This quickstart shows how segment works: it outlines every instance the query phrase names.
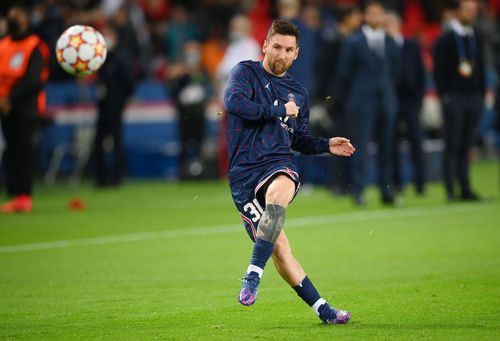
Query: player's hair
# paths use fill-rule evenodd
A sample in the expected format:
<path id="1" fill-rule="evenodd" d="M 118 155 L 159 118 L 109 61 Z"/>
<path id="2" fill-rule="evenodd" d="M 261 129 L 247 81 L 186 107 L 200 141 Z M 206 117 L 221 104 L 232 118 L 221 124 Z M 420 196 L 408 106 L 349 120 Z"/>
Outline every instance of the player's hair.
<path id="1" fill-rule="evenodd" d="M 298 27 L 286 20 L 282 19 L 277 19 L 273 21 L 266 38 L 268 41 L 276 34 L 292 36 L 296 38 L 297 47 L 299 44 L 299 40 L 300 36 Z"/>

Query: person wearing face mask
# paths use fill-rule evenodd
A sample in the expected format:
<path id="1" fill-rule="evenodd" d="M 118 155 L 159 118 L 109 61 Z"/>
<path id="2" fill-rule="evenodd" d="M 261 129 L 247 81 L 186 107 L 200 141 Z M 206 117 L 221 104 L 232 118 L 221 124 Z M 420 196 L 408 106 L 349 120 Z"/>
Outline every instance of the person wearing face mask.
<path id="1" fill-rule="evenodd" d="M 239 62 L 245 60 L 259 60 L 261 56 L 261 47 L 253 37 L 251 34 L 252 30 L 252 26 L 248 17 L 240 14 L 233 17 L 230 22 L 228 35 L 229 43 L 223 58 L 218 67 L 217 72 L 217 80 L 219 92 L 222 101 L 223 91 L 228 77 L 233 67 Z"/>
<path id="2" fill-rule="evenodd" d="M 99 70 L 97 86 L 98 114 L 94 144 L 95 172 L 95 182 L 98 187 L 116 186 L 121 182 L 124 171 L 124 160 L 122 142 L 122 130 L 123 112 L 128 100 L 133 93 L 134 83 L 131 64 L 127 52 L 123 50 L 119 37 L 115 30 L 110 27 L 106 27 L 101 30 L 105 39 L 108 52 L 106 61 Z"/>
<path id="3" fill-rule="evenodd" d="M 210 79 L 208 73 L 201 67 L 201 44 L 197 41 L 189 41 L 184 44 L 182 61 L 170 66 L 167 73 L 167 84 L 173 96 L 175 105 L 179 116 L 179 135 L 181 143 L 181 148 L 179 156 L 179 171 L 178 175 L 179 179 L 194 178 L 198 178 L 203 174 L 202 147 L 204 137 L 205 115 L 206 106 L 211 94 Z"/>
<path id="4" fill-rule="evenodd" d="M 34 135 L 37 115 L 45 110 L 45 96 L 43 92 L 43 85 L 48 77 L 48 66 L 49 52 L 47 47 L 39 37 L 29 32 L 29 12 L 26 7 L 16 4 L 9 9 L 7 16 L 7 25 L 8 35 L 0 40 L 0 113 L 2 129 L 6 146 L 2 163 L 5 173 L 7 192 L 11 200 L 0 206 L 0 213 L 31 212 L 33 208 L 32 195 L 35 160 Z"/>

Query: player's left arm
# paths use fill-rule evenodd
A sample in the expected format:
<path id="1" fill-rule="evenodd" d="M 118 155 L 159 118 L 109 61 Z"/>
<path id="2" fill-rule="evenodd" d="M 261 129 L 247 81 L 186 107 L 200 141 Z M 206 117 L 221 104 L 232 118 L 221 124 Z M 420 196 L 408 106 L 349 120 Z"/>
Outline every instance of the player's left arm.
<path id="1" fill-rule="evenodd" d="M 302 109 L 297 118 L 297 126 L 293 134 L 292 143 L 292 149 L 304 154 L 316 154 L 329 153 L 341 156 L 350 156 L 354 153 L 355 149 L 347 138 L 339 137 L 327 138 L 312 136 L 308 128 L 309 118 L 309 106 L 307 101 L 302 105 Z"/>

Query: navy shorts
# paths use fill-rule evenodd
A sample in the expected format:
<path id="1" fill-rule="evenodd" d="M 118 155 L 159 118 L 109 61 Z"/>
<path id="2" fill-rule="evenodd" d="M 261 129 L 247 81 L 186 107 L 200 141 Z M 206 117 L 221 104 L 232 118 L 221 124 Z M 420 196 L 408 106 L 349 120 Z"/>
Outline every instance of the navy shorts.
<path id="1" fill-rule="evenodd" d="M 294 198 L 300 187 L 300 180 L 295 164 L 280 164 L 282 165 L 267 168 L 260 172 L 253 172 L 251 176 L 240 182 L 230 184 L 233 200 L 239 212 L 245 228 L 251 239 L 255 242 L 258 223 L 265 210 L 265 193 L 269 185 L 276 176 L 284 174 L 294 181 L 295 185 L 295 189 Z"/>

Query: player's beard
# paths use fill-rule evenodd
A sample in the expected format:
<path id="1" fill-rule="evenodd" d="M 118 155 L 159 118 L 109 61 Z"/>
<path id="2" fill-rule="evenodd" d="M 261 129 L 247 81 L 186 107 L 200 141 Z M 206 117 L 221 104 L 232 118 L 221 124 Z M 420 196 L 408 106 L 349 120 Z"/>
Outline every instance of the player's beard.
<path id="1" fill-rule="evenodd" d="M 287 71 L 290 66 L 285 62 L 285 60 L 278 59 L 273 62 L 269 62 L 269 66 L 272 72 L 276 75 L 278 75 L 282 74 Z"/>

